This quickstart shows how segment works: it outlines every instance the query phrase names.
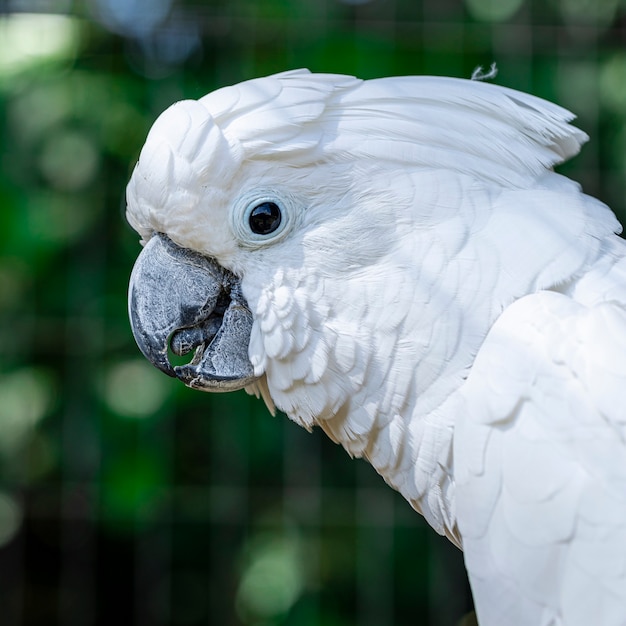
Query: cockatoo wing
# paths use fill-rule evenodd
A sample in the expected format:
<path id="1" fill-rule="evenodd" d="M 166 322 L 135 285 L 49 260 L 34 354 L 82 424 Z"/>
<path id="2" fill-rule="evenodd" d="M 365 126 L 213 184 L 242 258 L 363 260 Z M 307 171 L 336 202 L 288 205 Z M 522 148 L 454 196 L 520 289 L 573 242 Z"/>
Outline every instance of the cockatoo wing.
<path id="1" fill-rule="evenodd" d="M 490 332 L 475 361 L 463 391 L 465 408 L 455 430 L 454 453 L 458 522 L 475 601 L 482 626 L 516 625 L 589 626 L 626 624 L 626 410 L 620 399 L 624 390 L 623 375 L 626 370 L 626 310 L 622 293 L 613 301 L 610 284 L 603 292 L 589 283 L 590 304 L 581 304 L 568 295 L 543 291 L 520 299 L 505 310 Z M 615 274 L 623 274 L 624 261 L 613 266 Z"/>

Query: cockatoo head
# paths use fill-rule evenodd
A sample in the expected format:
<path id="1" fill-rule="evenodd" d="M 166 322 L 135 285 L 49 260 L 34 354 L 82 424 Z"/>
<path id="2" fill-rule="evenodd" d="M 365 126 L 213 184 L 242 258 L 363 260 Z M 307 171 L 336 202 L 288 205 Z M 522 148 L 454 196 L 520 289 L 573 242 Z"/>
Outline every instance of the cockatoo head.
<path id="1" fill-rule="evenodd" d="M 362 81 L 351 77 L 294 71 L 250 81 L 218 90 L 197 101 L 181 101 L 164 112 L 152 127 L 128 187 L 128 220 L 146 242 L 131 276 L 129 299 L 133 332 L 142 351 L 156 366 L 194 388 L 224 392 L 244 387 L 261 393 L 306 426 L 341 412 L 368 376 L 382 385 L 394 367 L 395 381 L 382 400 L 390 411 L 399 411 L 417 374 L 420 394 L 436 385 L 445 365 L 458 355 L 458 378 L 470 360 L 471 343 L 458 340 L 461 333 L 484 337 L 485 328 L 466 325 L 451 313 L 468 303 L 488 309 L 483 327 L 502 301 L 479 302 L 481 291 L 494 290 L 499 278 L 487 275 L 479 285 L 467 238 L 485 228 L 490 216 L 484 209 L 504 190 L 538 187 L 553 165 L 576 153 L 585 135 L 567 124 L 569 113 L 535 98 L 476 81 L 427 77 Z M 168 351 L 195 354 L 188 365 L 172 366 Z M 469 293 L 460 298 L 457 289 L 467 275 Z M 514 284 L 506 297 L 519 295 Z"/>
<path id="2" fill-rule="evenodd" d="M 329 101 L 337 92 L 361 82 L 344 76 L 318 76 L 297 72 L 221 89 L 197 101 L 180 101 L 161 115 L 151 130 L 128 187 L 128 219 L 146 244 L 133 273 L 130 289 L 130 314 L 135 336 L 142 351 L 156 366 L 193 387 L 214 391 L 239 389 L 264 376 L 267 364 L 266 334 L 274 330 L 273 357 L 279 327 L 269 328 L 277 314 L 286 323 L 306 325 L 304 318 L 296 322 L 292 288 L 311 286 L 319 272 L 334 274 L 374 262 L 391 243 L 391 234 L 395 229 L 393 191 L 367 186 L 354 174 L 361 168 L 345 156 L 330 169 L 325 146 L 336 132 L 331 121 L 319 126 Z M 191 364 L 172 367 L 167 354 L 170 349 L 179 354 L 196 351 Z M 249 352 L 250 334 L 255 335 L 257 352 Z M 376 220 L 382 220 L 375 237 L 370 236 Z M 361 242 L 358 247 L 345 246 L 345 240 Z M 370 201 L 355 209 L 366 194 Z"/>

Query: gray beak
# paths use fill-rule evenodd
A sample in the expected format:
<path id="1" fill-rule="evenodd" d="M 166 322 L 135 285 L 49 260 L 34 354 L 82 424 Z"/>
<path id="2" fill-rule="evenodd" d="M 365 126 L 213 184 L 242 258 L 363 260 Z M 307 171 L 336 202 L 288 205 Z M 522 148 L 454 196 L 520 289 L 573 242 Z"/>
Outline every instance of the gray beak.
<path id="1" fill-rule="evenodd" d="M 231 391 L 245 387 L 256 379 L 247 354 L 253 316 L 241 294 L 239 279 L 212 259 L 178 246 L 161 233 L 150 239 L 138 257 L 131 275 L 129 289 L 129 313 L 132 331 L 139 348 L 149 361 L 168 375 L 178 378 L 188 386 L 208 391 Z M 191 361 L 186 365 L 172 366 L 169 357 L 170 352 L 181 356 L 195 351 Z"/>

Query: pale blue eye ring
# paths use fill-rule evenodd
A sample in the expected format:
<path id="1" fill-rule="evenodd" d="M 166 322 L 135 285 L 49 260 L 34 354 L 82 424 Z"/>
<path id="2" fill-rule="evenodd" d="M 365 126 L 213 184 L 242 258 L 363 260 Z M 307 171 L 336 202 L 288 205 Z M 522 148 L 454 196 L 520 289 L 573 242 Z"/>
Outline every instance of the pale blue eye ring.
<path id="1" fill-rule="evenodd" d="M 256 189 L 243 194 L 235 204 L 230 215 L 230 226 L 235 236 L 243 247 L 252 248 L 259 248 L 278 242 L 288 234 L 298 220 L 301 210 L 295 198 L 288 193 L 265 189 Z"/>

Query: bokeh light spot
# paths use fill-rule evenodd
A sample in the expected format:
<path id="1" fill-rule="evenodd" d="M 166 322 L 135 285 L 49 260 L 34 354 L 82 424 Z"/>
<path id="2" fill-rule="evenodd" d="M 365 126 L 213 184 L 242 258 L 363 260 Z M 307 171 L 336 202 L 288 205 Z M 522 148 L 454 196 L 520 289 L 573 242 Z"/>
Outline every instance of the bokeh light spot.
<path id="1" fill-rule="evenodd" d="M 622 53 L 617 53 L 606 61 L 601 67 L 599 77 L 599 87 L 600 97 L 602 104 L 618 113 L 624 114 L 626 111 L 626 54 Z"/>
<path id="2" fill-rule="evenodd" d="M 590 60 L 568 60 L 560 64 L 559 71 L 556 75 L 556 79 L 558 86 L 558 101 L 565 103 L 575 103 L 575 111 L 577 116 L 587 115 L 593 116 L 597 110 L 598 104 L 598 78 L 597 65 Z"/>
<path id="3" fill-rule="evenodd" d="M 164 403 L 169 395 L 169 387 L 166 377 L 146 362 L 138 359 L 119 363 L 111 367 L 106 376 L 104 394 L 105 402 L 112 411 L 120 415 L 137 418 L 147 417 L 155 413 Z"/>
<path id="4" fill-rule="evenodd" d="M 45 142 L 40 158 L 40 168 L 45 178 L 54 188 L 67 191 L 73 191 L 83 188 L 92 181 L 97 171 L 99 163 L 99 152 L 91 139 L 86 135 L 77 131 L 64 129 L 55 133 Z"/>
<path id="5" fill-rule="evenodd" d="M 75 57 L 79 35 L 79 19 L 63 15 L 17 13 L 0 18 L 0 48 L 3 52 L 0 56 L 0 75 L 11 75 L 42 63 L 43 61 L 71 59 Z"/>
<path id="6" fill-rule="evenodd" d="M 560 0 L 560 8 L 563 18 L 567 21 L 571 23 L 594 24 L 598 26 L 606 26 L 614 19 L 620 0 Z"/>
<path id="7" fill-rule="evenodd" d="M 237 594 L 237 609 L 243 620 L 255 622 L 259 618 L 264 619 L 283 615 L 294 605 L 304 588 L 305 578 L 299 542 L 293 532 L 285 535 L 279 534 L 257 537 L 250 547 L 247 563 L 242 576 Z"/>
<path id="8" fill-rule="evenodd" d="M 499 22 L 504 21 L 510 18 L 519 10 L 523 3 L 523 0 L 464 0 L 468 10 L 473 17 L 477 20 Z"/>
<path id="9" fill-rule="evenodd" d="M 65 244 L 81 237 L 92 224 L 97 215 L 97 206 L 85 207 L 84 198 L 79 195 L 71 195 L 47 190 L 40 193 L 33 192 L 30 203 L 26 210 L 30 234 L 42 243 Z"/>
<path id="10" fill-rule="evenodd" d="M 23 516 L 21 507 L 17 501 L 10 495 L 4 492 L 0 492 L 0 548 L 10 542 L 14 537 L 20 528 Z"/>
<path id="11" fill-rule="evenodd" d="M 11 454 L 19 450 L 28 439 L 33 429 L 50 410 L 54 400 L 53 386 L 50 376 L 43 371 L 33 368 L 25 368 L 4 375 L 0 381 L 0 452 Z"/>
<path id="12" fill-rule="evenodd" d="M 114 32 L 135 36 L 142 36 L 150 32 L 167 17 L 171 8 L 172 0 L 95 0 L 96 17 L 102 24 Z"/>

